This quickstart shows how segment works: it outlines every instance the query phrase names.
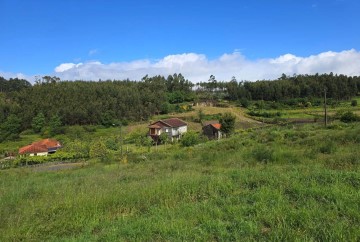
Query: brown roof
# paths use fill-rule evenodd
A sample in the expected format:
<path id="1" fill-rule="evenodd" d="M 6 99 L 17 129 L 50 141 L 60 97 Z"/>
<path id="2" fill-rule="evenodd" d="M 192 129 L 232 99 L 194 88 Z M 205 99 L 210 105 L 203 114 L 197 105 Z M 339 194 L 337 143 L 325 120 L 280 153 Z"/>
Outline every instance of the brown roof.
<path id="1" fill-rule="evenodd" d="M 171 119 L 166 119 L 160 120 L 151 124 L 149 127 L 153 125 L 163 126 L 174 127 L 178 127 L 185 126 L 188 124 L 183 121 L 177 118 L 169 118 Z"/>
<path id="2" fill-rule="evenodd" d="M 36 144 L 30 144 L 32 145 L 28 145 L 23 147 L 19 149 L 19 154 L 24 154 L 37 153 L 48 152 L 48 148 L 44 145 Z"/>

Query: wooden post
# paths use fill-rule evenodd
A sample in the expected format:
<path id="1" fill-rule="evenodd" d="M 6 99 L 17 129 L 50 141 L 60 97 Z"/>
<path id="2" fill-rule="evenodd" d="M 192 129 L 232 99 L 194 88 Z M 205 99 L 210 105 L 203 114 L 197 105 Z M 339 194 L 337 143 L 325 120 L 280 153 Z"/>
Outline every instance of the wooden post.
<path id="1" fill-rule="evenodd" d="M 325 128 L 327 125 L 327 120 L 328 122 L 327 117 L 327 106 L 326 93 L 327 91 L 325 87 L 324 90 L 324 116 Z"/>
<path id="2" fill-rule="evenodd" d="M 121 157 L 123 157 L 123 145 L 122 130 L 122 124 L 120 124 L 120 149 Z"/>

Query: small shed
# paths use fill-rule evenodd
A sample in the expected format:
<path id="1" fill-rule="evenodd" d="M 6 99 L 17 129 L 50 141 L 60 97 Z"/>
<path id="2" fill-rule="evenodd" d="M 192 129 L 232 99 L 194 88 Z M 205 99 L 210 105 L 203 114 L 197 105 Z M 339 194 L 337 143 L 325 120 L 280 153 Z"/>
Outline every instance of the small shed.
<path id="1" fill-rule="evenodd" d="M 203 130 L 203 134 L 209 138 L 210 139 L 221 139 L 222 135 L 221 128 L 221 124 L 217 121 L 210 121 L 205 123 L 202 129 Z"/>

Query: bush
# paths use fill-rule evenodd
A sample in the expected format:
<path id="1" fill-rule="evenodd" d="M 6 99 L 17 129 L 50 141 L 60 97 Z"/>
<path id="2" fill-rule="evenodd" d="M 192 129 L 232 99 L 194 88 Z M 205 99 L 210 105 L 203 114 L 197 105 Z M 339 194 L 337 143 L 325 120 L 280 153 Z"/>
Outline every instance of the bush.
<path id="1" fill-rule="evenodd" d="M 135 129 L 126 135 L 125 139 L 125 143 L 134 144 L 138 145 L 136 146 L 141 146 L 143 141 L 144 137 L 148 137 L 147 136 L 148 131 L 145 129 L 139 128 L 137 128 Z"/>
<path id="2" fill-rule="evenodd" d="M 341 121 L 346 123 L 358 121 L 360 120 L 359 116 L 350 111 L 348 111 L 341 115 L 340 119 Z"/>
<path id="3" fill-rule="evenodd" d="M 351 106 L 353 106 L 354 107 L 358 105 L 357 100 L 352 100 L 351 102 Z"/>
<path id="4" fill-rule="evenodd" d="M 118 143 L 117 143 L 115 138 L 109 138 L 105 140 L 105 144 L 107 149 L 115 151 L 117 151 L 119 147 Z"/>
<path id="5" fill-rule="evenodd" d="M 249 100 L 245 98 L 242 98 L 240 101 L 240 105 L 245 108 L 248 108 L 250 104 Z"/>
<path id="6" fill-rule="evenodd" d="M 174 108 L 173 107 L 170 103 L 166 102 L 162 104 L 160 109 L 160 113 L 163 114 L 167 114 L 173 112 Z"/>
<path id="7" fill-rule="evenodd" d="M 104 142 L 100 141 L 99 141 L 97 142 L 96 142 L 91 145 L 89 153 L 90 157 L 90 158 L 94 158 L 98 159 L 102 162 L 104 162 L 108 161 L 109 155 L 109 153 Z"/>
<path id="8" fill-rule="evenodd" d="M 192 131 L 188 131 L 190 132 L 185 133 L 181 140 L 180 141 L 181 146 L 186 147 L 194 146 L 200 142 L 200 138 L 199 138 L 198 134 Z"/>

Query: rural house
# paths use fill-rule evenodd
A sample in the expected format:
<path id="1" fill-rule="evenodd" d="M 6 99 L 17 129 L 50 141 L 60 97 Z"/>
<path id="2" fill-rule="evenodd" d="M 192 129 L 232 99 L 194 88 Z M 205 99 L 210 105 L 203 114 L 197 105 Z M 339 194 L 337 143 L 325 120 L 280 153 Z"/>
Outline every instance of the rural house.
<path id="1" fill-rule="evenodd" d="M 164 133 L 168 134 L 169 138 L 171 141 L 180 139 L 183 134 L 187 132 L 187 123 L 177 118 L 169 118 L 171 119 L 166 119 L 157 121 L 153 123 L 148 126 L 149 130 L 149 136 L 151 136 L 153 140 L 157 142 L 159 140 L 159 136 L 163 133 Z"/>
<path id="2" fill-rule="evenodd" d="M 222 135 L 221 128 L 221 124 L 219 122 L 215 121 L 210 121 L 205 124 L 202 129 L 203 130 L 203 134 L 209 138 L 210 139 L 221 139 Z"/>
<path id="3" fill-rule="evenodd" d="M 45 139 L 38 141 L 26 146 L 22 147 L 18 150 L 20 155 L 39 156 L 46 156 L 49 154 L 55 153 L 57 149 L 61 148 L 62 147 L 60 143 L 56 140 L 52 139 Z"/>

